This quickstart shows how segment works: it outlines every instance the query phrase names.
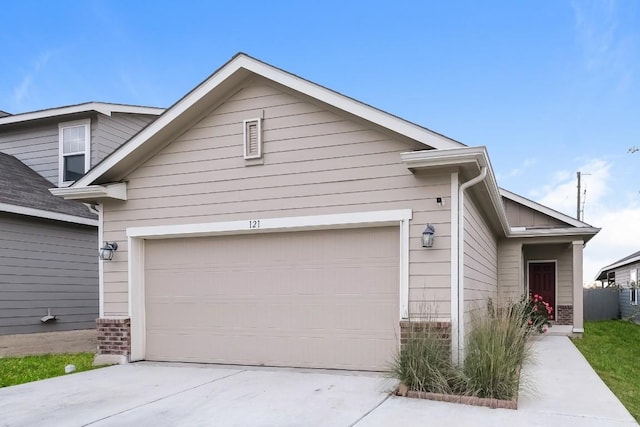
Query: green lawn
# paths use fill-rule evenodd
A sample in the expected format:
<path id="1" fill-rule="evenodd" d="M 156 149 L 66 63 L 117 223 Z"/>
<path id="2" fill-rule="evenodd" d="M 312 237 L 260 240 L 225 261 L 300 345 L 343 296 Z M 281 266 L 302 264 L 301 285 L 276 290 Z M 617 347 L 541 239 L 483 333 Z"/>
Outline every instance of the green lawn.
<path id="1" fill-rule="evenodd" d="M 574 343 L 599 375 L 635 418 L 640 423 L 640 325 L 620 320 L 609 320 L 611 321 L 585 322 L 585 331 L 583 339 L 573 339 Z"/>
<path id="2" fill-rule="evenodd" d="M 51 354 L 34 356 L 14 357 L 0 358 L 0 388 L 58 376 L 65 375 L 65 365 L 72 364 L 76 366 L 76 372 L 90 370 L 96 368 L 92 365 L 94 353 L 76 353 L 74 354 Z"/>

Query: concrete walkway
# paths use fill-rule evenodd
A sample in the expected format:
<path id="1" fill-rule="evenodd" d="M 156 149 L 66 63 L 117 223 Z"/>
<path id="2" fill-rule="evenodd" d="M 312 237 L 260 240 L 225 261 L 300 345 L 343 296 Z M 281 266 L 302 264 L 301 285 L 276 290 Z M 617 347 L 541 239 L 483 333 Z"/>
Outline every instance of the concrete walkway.
<path id="1" fill-rule="evenodd" d="M 598 377 L 567 338 L 547 336 L 535 343 L 539 359 L 525 371 L 535 380 L 537 394 L 528 393 L 520 398 L 520 410 L 493 409 L 389 396 L 396 382 L 377 374 L 313 370 L 256 368 L 230 366 L 142 363 L 117 366 L 0 389 L 0 426 L 169 426 L 378 426 L 407 425 L 464 426 L 468 425 L 499 426 L 637 426 L 632 417 Z"/>
<path id="2" fill-rule="evenodd" d="M 430 425 L 453 426 L 481 425 L 486 426 L 572 426 L 596 427 L 639 426 L 631 415 L 599 377 L 567 337 L 559 336 L 543 336 L 534 345 L 535 353 L 534 362 L 524 369 L 523 378 L 526 387 L 519 397 L 518 410 L 494 409 L 395 397 L 390 398 L 357 426 L 417 425 L 423 423 L 427 413 Z"/>

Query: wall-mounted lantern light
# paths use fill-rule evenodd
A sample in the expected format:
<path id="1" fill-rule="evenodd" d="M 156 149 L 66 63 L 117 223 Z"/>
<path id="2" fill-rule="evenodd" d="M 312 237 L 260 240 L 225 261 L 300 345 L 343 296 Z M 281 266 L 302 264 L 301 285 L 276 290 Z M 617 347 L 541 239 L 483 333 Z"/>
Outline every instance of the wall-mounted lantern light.
<path id="1" fill-rule="evenodd" d="M 422 246 L 426 248 L 430 248 L 433 246 L 435 229 L 433 225 L 428 223 L 425 229 L 422 234 Z"/>
<path id="2" fill-rule="evenodd" d="M 118 249 L 118 245 L 117 242 L 105 242 L 103 246 L 99 250 L 99 258 L 102 260 L 112 260 L 114 252 Z"/>

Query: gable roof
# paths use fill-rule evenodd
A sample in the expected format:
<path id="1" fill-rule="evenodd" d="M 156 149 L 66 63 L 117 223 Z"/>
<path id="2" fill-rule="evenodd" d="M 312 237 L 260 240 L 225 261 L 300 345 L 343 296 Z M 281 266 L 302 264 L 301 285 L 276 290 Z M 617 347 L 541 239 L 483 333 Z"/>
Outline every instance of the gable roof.
<path id="1" fill-rule="evenodd" d="M 551 217 L 574 227 L 592 227 L 590 225 L 546 206 L 507 190 L 500 187 L 500 195 L 503 197 L 508 199 Z"/>
<path id="2" fill-rule="evenodd" d="M 161 115 L 165 110 L 161 108 L 100 102 L 89 102 L 79 104 L 40 110 L 16 114 L 11 114 L 1 115 L 5 112 L 0 112 L 0 126 L 48 118 L 63 116 L 73 114 L 91 112 L 97 112 L 109 116 L 113 113 L 129 113 L 153 115 Z"/>
<path id="3" fill-rule="evenodd" d="M 4 153 L 0 153 L 0 202 L 0 212 L 6 212 L 81 224 L 97 226 L 97 216 L 89 211 L 86 205 L 82 203 L 53 196 L 49 191 L 51 183 L 43 177 L 16 158 Z"/>
<path id="4" fill-rule="evenodd" d="M 284 86 L 360 118 L 436 149 L 464 147 L 463 144 L 420 126 L 353 99 L 258 60 L 243 53 L 239 53 L 167 110 L 158 119 L 132 138 L 77 181 L 71 187 L 82 187 L 97 183 L 113 182 L 118 180 L 165 144 L 186 126 L 201 117 L 214 106 L 221 103 L 247 78 L 253 75 L 257 75 Z"/>
<path id="5" fill-rule="evenodd" d="M 628 265 L 633 263 L 640 262 L 640 251 L 639 251 L 618 260 L 611 264 L 605 267 L 601 268 L 596 276 L 595 280 L 603 280 L 607 278 L 607 273 L 612 270 L 621 267 Z"/>

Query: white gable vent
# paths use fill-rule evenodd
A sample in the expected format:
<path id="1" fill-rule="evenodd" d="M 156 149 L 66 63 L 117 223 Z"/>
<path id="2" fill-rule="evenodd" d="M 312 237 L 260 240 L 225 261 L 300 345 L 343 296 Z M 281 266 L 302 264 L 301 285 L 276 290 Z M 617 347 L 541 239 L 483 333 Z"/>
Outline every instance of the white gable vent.
<path id="1" fill-rule="evenodd" d="M 258 119 L 244 120 L 244 130 L 243 134 L 244 138 L 244 159 L 254 159 L 261 158 L 262 154 L 262 143 L 261 118 L 256 118 Z"/>

